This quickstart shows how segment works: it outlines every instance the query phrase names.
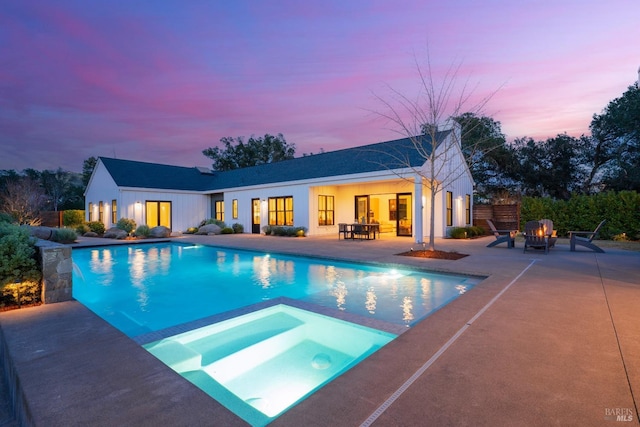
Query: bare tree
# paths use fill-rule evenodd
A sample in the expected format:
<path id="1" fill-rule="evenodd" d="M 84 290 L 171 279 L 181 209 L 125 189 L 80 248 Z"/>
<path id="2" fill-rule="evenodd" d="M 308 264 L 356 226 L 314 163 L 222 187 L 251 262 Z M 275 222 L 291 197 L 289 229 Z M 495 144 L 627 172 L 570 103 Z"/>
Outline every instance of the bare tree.
<path id="1" fill-rule="evenodd" d="M 37 226 L 41 224 L 40 212 L 46 201 L 46 197 L 42 188 L 36 180 L 26 177 L 21 179 L 7 182 L 3 191 L 0 195 L 0 211 L 4 212 L 10 215 L 20 224 L 24 224 Z"/>
<path id="2" fill-rule="evenodd" d="M 423 67 L 416 58 L 415 63 L 419 80 L 419 87 L 416 93 L 410 96 L 388 86 L 391 95 L 387 97 L 373 94 L 384 107 L 384 111 L 374 111 L 392 125 L 392 129 L 407 138 L 411 143 L 412 147 L 424 161 L 420 167 L 406 161 L 407 157 L 388 152 L 394 164 L 402 164 L 411 171 L 410 175 L 397 175 L 411 182 L 415 179 L 420 179 L 430 198 L 430 225 L 428 249 L 435 250 L 435 210 L 437 193 L 469 172 L 461 159 L 465 158 L 461 150 L 461 126 L 456 122 L 456 118 L 466 114 L 481 116 L 484 108 L 496 91 L 481 99 L 473 105 L 469 106 L 473 92 L 468 87 L 468 82 L 459 84 L 460 64 L 449 66 L 442 77 L 436 78 L 427 49 L 426 62 Z M 467 162 L 471 162 L 480 157 L 477 151 L 489 149 L 481 141 L 477 141 L 474 146 L 468 147 Z M 421 242 L 422 236 L 416 236 L 417 241 Z M 467 133 L 473 129 L 466 129 Z"/>

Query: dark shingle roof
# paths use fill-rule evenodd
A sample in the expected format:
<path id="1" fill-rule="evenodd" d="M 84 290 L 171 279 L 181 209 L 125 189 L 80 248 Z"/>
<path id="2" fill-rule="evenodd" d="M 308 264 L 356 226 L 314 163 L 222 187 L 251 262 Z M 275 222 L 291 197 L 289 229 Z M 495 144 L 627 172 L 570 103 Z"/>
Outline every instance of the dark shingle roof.
<path id="1" fill-rule="evenodd" d="M 251 167 L 221 172 L 215 171 L 211 174 L 204 174 L 195 167 L 190 168 L 107 158 L 100 158 L 118 186 L 163 189 L 202 191 L 220 190 L 230 188 L 354 174 L 412 167 L 418 167 L 425 163 L 425 157 L 418 152 L 409 137 L 397 140 L 340 150 Z M 451 131 L 439 131 L 436 137 L 438 145 Z M 426 144 L 425 151 L 430 152 L 430 144 Z"/>

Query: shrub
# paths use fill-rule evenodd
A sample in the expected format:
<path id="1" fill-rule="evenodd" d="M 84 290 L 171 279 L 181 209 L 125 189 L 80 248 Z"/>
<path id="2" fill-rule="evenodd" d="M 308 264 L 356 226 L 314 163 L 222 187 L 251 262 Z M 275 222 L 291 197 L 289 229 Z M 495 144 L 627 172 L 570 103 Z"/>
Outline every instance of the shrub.
<path id="1" fill-rule="evenodd" d="M 242 224 L 238 223 L 234 223 L 232 226 L 233 232 L 237 234 L 241 234 L 244 232 L 244 228 Z"/>
<path id="2" fill-rule="evenodd" d="M 75 228 L 77 234 L 79 235 L 83 235 L 86 233 L 92 231 L 86 223 L 82 223 L 84 224 L 77 225 Z"/>
<path id="3" fill-rule="evenodd" d="M 59 228 L 54 230 L 51 240 L 55 242 L 62 243 L 74 243 L 77 239 L 77 235 L 76 231 L 70 228 Z"/>
<path id="4" fill-rule="evenodd" d="M 220 233 L 223 234 L 233 234 L 234 232 L 234 230 L 230 227 L 226 227 L 222 228 Z"/>
<path id="5" fill-rule="evenodd" d="M 13 216 L 8 213 L 4 212 L 0 212 L 0 224 L 4 223 L 8 223 L 9 224 L 14 223 L 15 220 L 14 220 Z"/>
<path id="6" fill-rule="evenodd" d="M 468 237 L 468 232 L 466 228 L 464 227 L 455 227 L 451 228 L 449 233 L 451 238 L 456 239 L 464 239 Z"/>
<path id="7" fill-rule="evenodd" d="M 41 276 L 35 257 L 35 239 L 31 237 L 28 230 L 12 224 L 0 224 L 0 287 L 11 284 L 30 281 L 39 283 Z"/>
<path id="8" fill-rule="evenodd" d="M 136 222 L 132 219 L 124 218 L 120 218 L 116 224 L 116 228 L 126 231 L 129 235 L 136 227 Z"/>
<path id="9" fill-rule="evenodd" d="M 68 227 L 74 228 L 84 223 L 84 214 L 85 214 L 84 210 L 65 210 L 63 213 L 63 226 Z"/>
<path id="10" fill-rule="evenodd" d="M 15 306 L 20 306 L 26 304 L 41 302 L 41 285 L 39 281 L 25 281 L 20 283 L 12 283 L 5 286 L 0 291 L 0 307 Z"/>
<path id="11" fill-rule="evenodd" d="M 189 227 L 185 232 L 185 234 L 194 234 L 198 231 L 198 227 Z"/>
<path id="12" fill-rule="evenodd" d="M 265 234 L 269 235 L 270 234 L 278 236 L 283 236 L 294 237 L 299 235 L 304 236 L 307 230 L 305 227 L 283 226 L 270 226 L 270 230 L 269 234 L 265 229 Z"/>
<path id="13" fill-rule="evenodd" d="M 150 233 L 150 228 L 148 225 L 144 224 L 139 226 L 138 226 L 135 231 L 135 235 L 138 237 L 142 237 L 146 238 L 149 237 Z"/>
<path id="14" fill-rule="evenodd" d="M 92 221 L 87 223 L 87 225 L 91 231 L 99 235 L 102 235 L 106 232 L 105 227 L 103 223 L 98 221 Z"/>
<path id="15" fill-rule="evenodd" d="M 271 235 L 273 231 L 272 226 L 268 225 L 263 227 L 262 228 L 262 229 L 266 236 L 267 235 Z"/>

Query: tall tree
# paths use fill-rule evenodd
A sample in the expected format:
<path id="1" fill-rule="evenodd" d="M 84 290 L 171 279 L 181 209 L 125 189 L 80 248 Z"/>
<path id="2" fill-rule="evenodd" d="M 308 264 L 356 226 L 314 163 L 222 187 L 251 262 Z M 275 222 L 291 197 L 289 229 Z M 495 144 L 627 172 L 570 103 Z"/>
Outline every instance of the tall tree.
<path id="1" fill-rule="evenodd" d="M 622 96 L 611 101 L 604 110 L 602 114 L 594 115 L 590 128 L 594 139 L 594 169 L 591 175 L 595 177 L 596 173 L 602 169 L 604 187 L 616 190 L 640 190 L 640 88 L 637 84 L 630 86 Z"/>
<path id="2" fill-rule="evenodd" d="M 585 170 L 582 166 L 580 154 L 584 152 L 584 148 L 588 141 L 585 137 L 579 139 L 562 133 L 554 138 L 550 138 L 545 141 L 536 141 L 527 137 L 517 139 L 512 143 L 514 163 L 509 170 L 509 174 L 514 181 L 519 183 L 521 192 L 526 195 L 535 196 L 547 196 L 567 200 L 573 192 L 579 192 L 585 179 Z"/>
<path id="3" fill-rule="evenodd" d="M 94 169 L 97 163 L 98 159 L 92 156 L 84 160 L 83 164 L 82 173 L 82 182 L 85 188 L 88 184 Z"/>
<path id="4" fill-rule="evenodd" d="M 231 137 L 225 137 L 220 140 L 224 148 L 216 147 L 204 149 L 203 154 L 207 157 L 213 160 L 212 169 L 219 171 L 230 170 L 259 165 L 261 164 L 272 163 L 294 158 L 295 152 L 295 144 L 288 144 L 282 134 L 275 136 L 266 133 L 263 137 L 256 138 L 253 136 L 245 143 L 243 138 L 239 137 L 235 139 Z"/>
<path id="5" fill-rule="evenodd" d="M 462 149 L 475 182 L 477 195 L 480 199 L 490 199 L 494 193 L 501 192 L 510 187 L 513 183 L 507 176 L 508 168 L 514 161 L 512 151 L 508 149 L 505 136 L 501 129 L 501 123 L 490 117 L 476 115 L 472 113 L 465 113 L 453 119 L 461 126 Z"/>
<path id="6" fill-rule="evenodd" d="M 390 97 L 375 96 L 385 109 L 376 113 L 390 123 L 396 132 L 408 138 L 416 151 L 425 161 L 425 166 L 418 169 L 412 168 L 410 163 L 404 166 L 412 169 L 416 177 L 421 180 L 430 200 L 429 250 L 435 250 L 435 217 L 436 195 L 466 172 L 464 165 L 454 163 L 457 157 L 454 152 L 462 150 L 458 132 L 451 132 L 451 137 L 441 140 L 438 130 L 453 129 L 458 125 L 454 119 L 466 112 L 474 116 L 482 116 L 482 110 L 494 93 L 482 99 L 474 105 L 468 106 L 471 93 L 465 84 L 460 84 L 459 73 L 460 65 L 451 65 L 440 79 L 434 72 L 428 50 L 424 65 L 415 60 L 419 84 L 418 91 L 409 95 L 389 87 Z M 392 159 L 396 163 L 402 159 L 396 156 Z M 412 180 L 415 178 L 400 176 L 404 179 Z M 423 236 L 415 236 L 419 243 Z"/>

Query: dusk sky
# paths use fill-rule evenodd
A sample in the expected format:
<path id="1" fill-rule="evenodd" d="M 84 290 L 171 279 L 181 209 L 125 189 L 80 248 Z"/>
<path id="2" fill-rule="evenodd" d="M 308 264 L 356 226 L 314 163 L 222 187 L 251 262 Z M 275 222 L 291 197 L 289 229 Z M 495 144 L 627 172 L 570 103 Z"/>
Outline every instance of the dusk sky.
<path id="1" fill-rule="evenodd" d="M 509 141 L 526 135 L 540 141 L 564 132 L 576 136 L 587 134 L 591 118 L 636 81 L 640 64 L 640 0 L 484 0 L 427 1 L 423 0 L 224 1 L 0 0 L 0 169 L 63 169 L 80 172 L 85 158 L 102 156 L 187 166 L 211 166 L 201 150 L 219 145 L 219 138 L 283 133 L 288 143 L 295 143 L 298 156 L 400 138 L 375 112 L 385 110 L 373 94 L 386 98 L 389 87 L 409 95 L 419 89 L 415 60 L 424 61 L 428 46 L 435 79 L 451 64 L 460 64 L 459 81 L 469 81 L 478 100 L 497 90 L 484 111 L 500 123 Z"/>

